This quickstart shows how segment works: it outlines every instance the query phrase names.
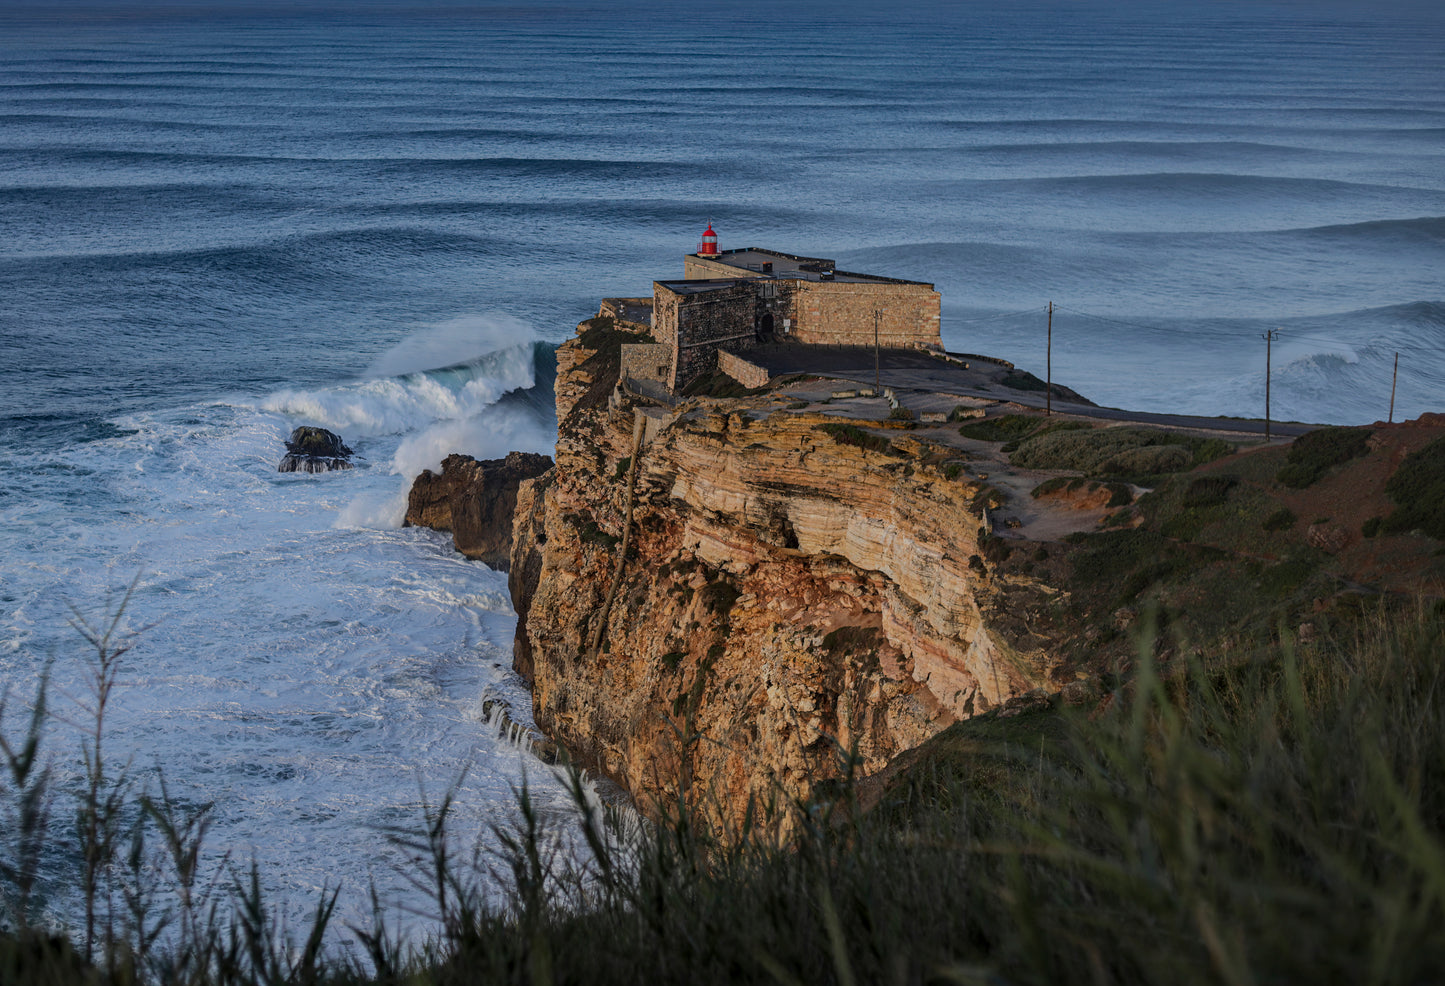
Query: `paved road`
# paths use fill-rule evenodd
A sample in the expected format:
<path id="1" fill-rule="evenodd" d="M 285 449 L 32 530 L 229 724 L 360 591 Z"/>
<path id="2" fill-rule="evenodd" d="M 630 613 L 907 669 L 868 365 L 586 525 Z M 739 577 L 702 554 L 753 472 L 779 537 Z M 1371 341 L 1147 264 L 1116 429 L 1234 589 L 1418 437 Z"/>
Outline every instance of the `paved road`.
<path id="1" fill-rule="evenodd" d="M 914 349 L 883 349 L 878 352 L 876 375 L 882 386 L 900 390 L 912 390 L 1007 401 L 1043 409 L 1047 403 L 1043 392 L 1015 390 L 1000 383 L 1010 370 L 1004 365 L 961 356 L 971 364 L 967 368 Z M 767 369 L 774 376 L 801 373 L 840 378 L 872 387 L 875 376 L 875 353 L 870 347 L 807 346 L 779 344 L 757 348 L 745 354 L 748 360 Z M 1262 419 L 1196 416 L 1135 411 L 1060 400 L 1056 393 L 1052 408 L 1058 412 L 1104 419 L 1152 424 L 1168 427 L 1220 431 L 1263 436 L 1267 427 Z M 1323 426 L 1318 424 L 1272 422 L 1269 429 L 1272 437 L 1294 437 Z"/>

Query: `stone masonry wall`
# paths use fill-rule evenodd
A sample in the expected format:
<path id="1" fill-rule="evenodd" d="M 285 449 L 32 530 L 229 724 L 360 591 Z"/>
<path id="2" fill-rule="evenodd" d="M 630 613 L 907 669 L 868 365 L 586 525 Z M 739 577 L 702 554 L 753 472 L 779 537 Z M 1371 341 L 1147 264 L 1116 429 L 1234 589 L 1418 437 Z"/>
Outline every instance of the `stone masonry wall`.
<path id="1" fill-rule="evenodd" d="M 713 371 L 717 365 L 716 355 L 720 350 L 740 351 L 753 347 L 757 340 L 756 324 L 758 304 L 756 284 L 745 280 L 716 289 L 698 293 L 678 294 L 659 284 L 655 287 L 654 330 L 664 343 L 672 345 L 676 351 L 670 387 L 676 391 L 698 376 Z"/>
<path id="2" fill-rule="evenodd" d="M 771 377 L 766 370 L 740 357 L 725 351 L 719 351 L 717 355 L 717 368 L 747 388 L 758 388 L 766 386 Z"/>
<path id="3" fill-rule="evenodd" d="M 672 348 L 667 344 L 626 344 L 620 347 L 621 377 L 635 380 L 648 381 L 666 384 L 671 378 Z"/>
<path id="4" fill-rule="evenodd" d="M 941 348 L 940 321 L 941 295 L 926 284 L 899 283 L 860 283 L 836 281 L 795 281 L 793 285 L 794 294 L 791 337 L 799 342 L 826 345 L 874 345 L 874 311 L 882 312 L 878 327 L 878 341 L 882 346 L 905 347 L 921 345 Z"/>

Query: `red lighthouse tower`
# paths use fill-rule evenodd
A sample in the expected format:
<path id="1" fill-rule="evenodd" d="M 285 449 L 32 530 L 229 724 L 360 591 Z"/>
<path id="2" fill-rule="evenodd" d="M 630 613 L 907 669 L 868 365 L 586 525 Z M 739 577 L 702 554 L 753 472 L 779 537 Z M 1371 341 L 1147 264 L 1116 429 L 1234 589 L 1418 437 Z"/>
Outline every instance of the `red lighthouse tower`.
<path id="1" fill-rule="evenodd" d="M 697 255 L 702 256 L 716 257 L 718 254 L 717 236 L 712 227 L 710 222 L 702 237 L 702 240 L 697 249 Z"/>

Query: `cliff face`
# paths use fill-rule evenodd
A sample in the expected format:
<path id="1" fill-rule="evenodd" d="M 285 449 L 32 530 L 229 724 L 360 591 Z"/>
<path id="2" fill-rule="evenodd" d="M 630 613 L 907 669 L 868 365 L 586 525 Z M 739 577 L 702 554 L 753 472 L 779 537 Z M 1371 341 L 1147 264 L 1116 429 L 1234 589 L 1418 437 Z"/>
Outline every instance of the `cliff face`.
<path id="1" fill-rule="evenodd" d="M 839 768 L 838 750 L 856 749 L 866 773 L 957 720 L 1047 683 L 1051 670 L 1042 641 L 1017 628 L 1006 636 L 990 628 L 991 614 L 1042 604 L 1049 589 L 992 574 L 983 526 L 991 490 L 945 466 L 950 453 L 881 427 L 790 410 L 774 399 L 695 403 L 640 418 L 630 404 L 604 400 L 619 333 L 595 326 L 559 349 L 557 465 L 547 477 L 521 485 L 512 566 L 519 621 L 516 668 L 532 679 L 536 722 L 577 756 L 621 782 L 642 801 L 674 799 L 681 785 L 693 801 L 715 796 L 726 811 L 739 812 L 749 796 L 802 795 Z"/>

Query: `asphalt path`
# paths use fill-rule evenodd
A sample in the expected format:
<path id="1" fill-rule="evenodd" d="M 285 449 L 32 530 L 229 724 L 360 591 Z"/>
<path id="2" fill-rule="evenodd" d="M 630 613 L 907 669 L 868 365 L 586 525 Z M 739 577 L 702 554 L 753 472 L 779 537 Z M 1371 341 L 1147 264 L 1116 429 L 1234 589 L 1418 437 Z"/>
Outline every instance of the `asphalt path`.
<path id="1" fill-rule="evenodd" d="M 870 347 L 814 346 L 775 344 L 747 351 L 744 358 L 767 369 L 773 377 L 803 373 L 844 379 L 861 386 L 872 386 L 875 379 L 883 387 L 1003 401 L 1044 409 L 1048 403 L 1043 391 L 1017 390 L 1000 382 L 1010 371 L 1007 364 L 965 354 L 949 354 L 968 366 L 914 349 L 880 349 L 876 352 Z M 1208 417 L 1127 410 L 1071 401 L 1059 396 L 1056 383 L 1052 410 L 1072 415 L 1169 427 L 1265 436 L 1265 420 L 1231 417 Z M 1292 438 L 1324 426 L 1319 424 L 1274 421 L 1267 426 L 1270 436 Z"/>

